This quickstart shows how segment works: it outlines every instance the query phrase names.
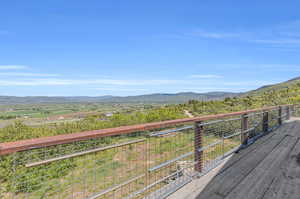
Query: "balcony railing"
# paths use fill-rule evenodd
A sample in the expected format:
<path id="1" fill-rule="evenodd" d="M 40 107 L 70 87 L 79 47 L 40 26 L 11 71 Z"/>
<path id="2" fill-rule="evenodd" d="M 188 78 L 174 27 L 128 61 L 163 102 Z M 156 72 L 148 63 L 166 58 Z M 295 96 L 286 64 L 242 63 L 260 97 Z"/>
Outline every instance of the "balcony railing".
<path id="1" fill-rule="evenodd" d="M 285 105 L 259 109 L 223 114 L 144 124 L 70 134 L 0 144 L 0 198 L 9 199 L 37 199 L 41 198 L 70 199 L 119 199 L 164 198 L 192 180 L 205 174 L 215 167 L 226 157 L 263 135 L 270 132 L 288 119 L 292 113 L 296 114 L 298 110 L 295 105 Z"/>

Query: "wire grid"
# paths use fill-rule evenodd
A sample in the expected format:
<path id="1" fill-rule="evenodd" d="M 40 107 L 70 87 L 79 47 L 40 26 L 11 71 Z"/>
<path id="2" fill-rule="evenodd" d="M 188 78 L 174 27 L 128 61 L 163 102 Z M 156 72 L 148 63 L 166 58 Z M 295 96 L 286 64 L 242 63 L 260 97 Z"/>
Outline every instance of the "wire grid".
<path id="1" fill-rule="evenodd" d="M 282 121 L 288 120 L 291 113 L 291 107 L 290 106 L 286 106 L 282 108 Z"/>
<path id="2" fill-rule="evenodd" d="M 134 189 L 140 186 L 143 186 L 146 167 L 145 155 L 146 147 L 146 136 L 141 133 L 136 133 L 129 136 L 119 136 L 102 138 L 97 141 L 93 140 L 81 142 L 75 142 L 71 144 L 63 145 L 58 145 L 54 147 L 47 147 L 24 152 L 20 152 L 4 157 L 3 163 L 7 164 L 5 170 L 7 177 L 5 184 L 7 191 L 4 198 L 29 198 L 71 198 L 82 199 L 91 197 L 95 195 L 105 198 L 121 198 L 127 195 Z M 113 197 L 105 196 L 113 192 Z M 83 151 L 88 153 L 81 155 Z M 112 142 L 116 144 L 111 145 Z"/>
<path id="3" fill-rule="evenodd" d="M 268 112 L 269 114 L 269 120 L 268 118 L 269 124 L 269 129 L 272 130 L 278 127 L 279 125 L 278 120 L 279 122 L 279 108 L 275 108 L 277 109 L 273 109 Z"/>
<path id="4" fill-rule="evenodd" d="M 202 153 L 199 161 L 195 160 L 195 130 L 194 124 L 188 124 L 161 129 L 154 132 L 138 132 L 120 136 L 114 136 L 83 141 L 31 150 L 0 157 L 0 167 L 5 179 L 0 181 L 2 187 L 6 189 L 2 195 L 3 199 L 34 199 L 38 198 L 71 199 L 143 199 L 150 199 L 163 198 L 192 180 L 194 176 L 201 175 L 216 167 L 222 159 L 236 150 L 241 145 L 241 117 L 233 117 L 220 120 L 209 121 L 201 123 L 202 129 L 202 142 L 200 148 L 196 149 Z M 262 131 L 262 112 L 248 114 L 249 129 L 254 128 L 251 132 L 253 137 Z M 278 109 L 269 111 L 269 124 L 271 129 L 278 121 Z M 196 171 L 195 167 L 199 162 L 203 163 L 200 173 Z"/>
<path id="5" fill-rule="evenodd" d="M 203 133 L 204 131 L 203 140 L 203 151 L 202 155 L 203 169 L 202 173 L 205 173 L 218 165 L 219 161 L 226 156 L 232 153 L 240 146 L 241 142 L 241 118 L 239 117 L 237 118 L 229 118 L 225 120 L 214 121 L 210 121 L 203 124 Z"/>
<path id="6" fill-rule="evenodd" d="M 300 117 L 300 106 L 295 105 L 293 109 L 293 116 L 298 117 Z"/>
<path id="7" fill-rule="evenodd" d="M 86 199 L 99 198 L 142 198 L 152 192 L 157 192 L 157 196 L 162 193 L 156 191 L 169 184 L 182 184 L 183 178 L 185 176 L 190 179 L 193 174 L 193 163 L 194 159 L 193 146 L 194 132 L 193 125 L 174 132 L 164 133 L 161 135 L 154 135 L 150 132 L 144 132 L 132 133 L 125 136 L 116 136 L 77 142 L 35 149 L 23 152 L 18 152 L 12 155 L 2 156 L 0 165 L 4 167 L 5 182 L 0 184 L 5 186 L 6 191 L 3 198 L 29 199 L 42 198 Z"/>
<path id="8" fill-rule="evenodd" d="M 4 164 L 7 179 L 4 183 L 7 190 L 3 198 L 30 199 L 40 198 L 71 199 L 89 199 L 98 198 L 102 199 L 111 198 L 115 199 L 124 198 L 159 198 L 172 192 L 190 181 L 197 173 L 194 168 L 196 163 L 194 153 L 195 148 L 194 144 L 195 138 L 193 123 L 169 129 L 163 129 L 157 132 L 140 132 L 123 136 L 116 136 L 89 140 L 25 151 L 2 157 L 1 164 Z M 236 128 L 240 129 L 237 125 L 241 121 L 234 120 L 218 122 L 212 125 L 207 124 L 204 128 L 203 146 L 208 148 L 203 151 L 203 160 L 206 168 L 215 166 L 214 160 L 238 145 L 238 140 L 233 137 L 227 137 L 237 132 Z M 207 147 L 212 143 L 221 139 L 223 144 Z"/>
<path id="9" fill-rule="evenodd" d="M 178 127 L 174 129 L 152 133 L 148 140 L 148 171 L 147 175 L 148 185 L 146 188 L 135 193 L 138 196 L 135 198 L 140 198 L 140 197 L 149 199 L 152 198 L 160 198 L 164 196 L 162 195 L 167 195 L 178 187 L 183 185 L 185 181 L 190 180 L 194 174 L 194 127 L 192 123 L 184 127 Z"/>
<path id="10" fill-rule="evenodd" d="M 248 138 L 252 138 L 262 133 L 263 131 L 263 112 L 259 112 L 255 113 L 252 113 L 248 115 L 248 130 L 250 130 L 251 131 L 247 132 Z"/>

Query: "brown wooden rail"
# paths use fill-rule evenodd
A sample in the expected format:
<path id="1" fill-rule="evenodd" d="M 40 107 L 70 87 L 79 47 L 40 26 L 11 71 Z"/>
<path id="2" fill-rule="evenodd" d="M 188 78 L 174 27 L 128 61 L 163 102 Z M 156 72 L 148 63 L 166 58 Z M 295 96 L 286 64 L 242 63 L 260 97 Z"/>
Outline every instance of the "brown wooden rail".
<path id="1" fill-rule="evenodd" d="M 212 115 L 190 118 L 180 119 L 158 122 L 142 124 L 127 126 L 105 129 L 98 130 L 88 131 L 77 133 L 68 134 L 53 136 L 23 140 L 14 142 L 0 143 L 0 155 L 5 155 L 20 151 L 30 150 L 31 149 L 70 143 L 72 142 L 104 137 L 126 134 L 139 131 L 151 130 L 153 129 L 165 127 L 192 122 L 197 122 L 216 119 L 219 119 L 227 117 L 237 116 L 255 112 L 272 110 L 284 106 L 292 106 L 290 105 L 284 105 L 280 106 L 275 106 L 262 108 L 229 113 Z"/>

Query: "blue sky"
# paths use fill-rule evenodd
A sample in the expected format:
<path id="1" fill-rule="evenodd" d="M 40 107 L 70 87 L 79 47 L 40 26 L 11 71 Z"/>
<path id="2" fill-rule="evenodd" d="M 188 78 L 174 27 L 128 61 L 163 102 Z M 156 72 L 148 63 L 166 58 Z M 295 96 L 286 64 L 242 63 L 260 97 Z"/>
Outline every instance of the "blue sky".
<path id="1" fill-rule="evenodd" d="M 300 76 L 300 26 L 299 1 L 264 1 L 196 0 L 192 1 L 158 0 L 147 1 L 135 0 L 108 0 L 63 0 L 29 0 L 25 1 L 11 0 L 1 2 L 0 13 L 0 95 L 30 96 L 34 95 L 63 96 L 135 95 L 150 93 L 158 93 L 226 91 L 240 92 L 256 88 L 266 84 L 276 83 Z"/>

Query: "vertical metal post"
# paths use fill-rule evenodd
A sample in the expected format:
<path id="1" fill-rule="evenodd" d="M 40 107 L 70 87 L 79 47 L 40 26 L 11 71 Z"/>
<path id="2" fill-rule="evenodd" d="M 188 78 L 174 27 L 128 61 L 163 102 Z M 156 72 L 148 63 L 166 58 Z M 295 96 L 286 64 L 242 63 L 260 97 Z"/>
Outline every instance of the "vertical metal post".
<path id="1" fill-rule="evenodd" d="M 11 167 L 12 165 L 13 174 L 12 178 L 13 184 L 12 183 L 13 192 L 12 199 L 16 199 L 17 197 L 18 188 L 17 190 L 18 183 L 17 181 L 19 177 L 17 173 L 17 166 L 18 168 L 17 161 L 17 152 L 16 152 L 12 154 L 12 163 Z"/>
<path id="2" fill-rule="evenodd" d="M 287 115 L 286 119 L 289 120 L 290 120 L 291 116 L 291 108 L 289 104 L 287 107 L 287 111 L 286 109 L 287 113 Z"/>
<path id="3" fill-rule="evenodd" d="M 282 125 L 282 106 L 280 106 L 278 112 L 278 125 Z"/>
<path id="4" fill-rule="evenodd" d="M 199 149 L 201 149 L 203 146 L 203 131 L 204 129 L 200 122 L 195 122 L 195 135 L 194 133 L 195 138 L 194 140 L 195 160 L 196 164 L 195 165 L 195 171 L 200 172 L 202 172 L 203 166 L 203 151 L 200 152 Z"/>
<path id="5" fill-rule="evenodd" d="M 268 112 L 264 112 L 263 115 L 263 132 L 268 132 L 269 128 L 269 113 Z"/>
<path id="6" fill-rule="evenodd" d="M 249 124 L 248 120 L 248 116 L 249 115 L 245 114 L 241 116 L 241 144 L 247 144 L 248 138 L 248 134 L 247 132 Z"/>
<path id="7" fill-rule="evenodd" d="M 222 156 L 225 157 L 225 142 L 224 133 L 222 130 Z"/>

